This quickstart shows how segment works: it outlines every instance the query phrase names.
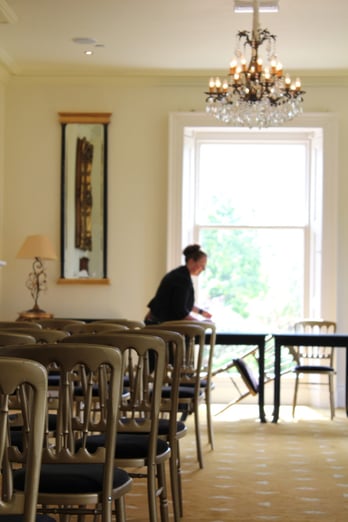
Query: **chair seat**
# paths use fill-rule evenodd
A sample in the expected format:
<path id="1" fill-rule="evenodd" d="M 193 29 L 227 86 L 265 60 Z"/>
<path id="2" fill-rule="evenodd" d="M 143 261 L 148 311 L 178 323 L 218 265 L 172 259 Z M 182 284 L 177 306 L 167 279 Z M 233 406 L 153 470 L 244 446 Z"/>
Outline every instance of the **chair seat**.
<path id="1" fill-rule="evenodd" d="M 39 493 L 66 494 L 83 494 L 94 493 L 103 489 L 103 464 L 78 464 L 74 465 L 68 464 L 44 464 L 41 468 L 39 488 Z M 130 481 L 129 476 L 123 469 L 115 468 L 113 478 L 113 488 L 118 488 Z M 25 477 L 25 469 L 19 469 L 14 474 L 14 487 L 19 490 L 23 490 Z"/>
<path id="2" fill-rule="evenodd" d="M 334 368 L 333 368 L 329 366 L 310 365 L 306 365 L 302 366 L 303 365 L 299 365 L 294 368 L 294 372 L 301 373 L 333 373 L 335 372 Z"/>
<path id="3" fill-rule="evenodd" d="M 254 376 L 250 368 L 246 362 L 243 359 L 239 358 L 237 359 L 233 359 L 233 363 L 239 372 L 245 384 L 249 390 L 251 394 L 256 395 L 259 390 L 259 384 L 257 380 Z"/>
<path id="4" fill-rule="evenodd" d="M 117 435 L 116 452 L 115 459 L 146 459 L 148 454 L 149 442 L 149 434 L 119 433 Z M 86 445 L 90 453 L 94 453 L 100 447 L 104 445 L 105 438 L 103 434 L 88 437 Z M 161 456 L 170 451 L 168 443 L 162 439 L 158 438 L 157 441 L 157 450 L 156 452 L 157 456 Z M 78 449 L 81 443 L 78 440 L 77 445 Z"/>
<path id="5" fill-rule="evenodd" d="M 168 419 L 161 418 L 159 421 L 158 432 L 159 436 L 164 436 L 169 434 L 170 426 L 170 420 Z M 176 426 L 176 433 L 178 434 L 182 434 L 187 431 L 187 427 L 184 422 L 180 421 L 177 421 Z"/>

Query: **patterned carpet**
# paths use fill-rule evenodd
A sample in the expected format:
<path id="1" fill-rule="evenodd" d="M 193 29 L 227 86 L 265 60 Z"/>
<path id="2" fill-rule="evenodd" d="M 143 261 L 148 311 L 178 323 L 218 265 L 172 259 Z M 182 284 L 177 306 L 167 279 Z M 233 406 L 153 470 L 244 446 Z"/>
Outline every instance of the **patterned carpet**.
<path id="1" fill-rule="evenodd" d="M 328 412 L 320 412 L 298 406 L 295 422 L 290 415 L 290 410 L 285 407 L 281 407 L 281 421 L 277 424 L 260 424 L 257 419 L 257 410 L 250 406 L 234 406 L 224 413 L 214 417 L 215 433 L 215 451 L 210 451 L 207 444 L 206 432 L 203 428 L 205 468 L 200 471 L 196 462 L 192 418 L 188 421 L 189 435 L 181 441 L 184 497 L 184 513 L 183 522 L 192 521 L 229 522 L 233 521 L 320 522 L 325 521 L 346 522 L 348 514 L 348 421 L 340 410 L 333 422 L 329 420 Z M 129 522 L 142 522 L 147 520 L 144 481 L 137 481 L 127 499 L 127 514 Z"/>

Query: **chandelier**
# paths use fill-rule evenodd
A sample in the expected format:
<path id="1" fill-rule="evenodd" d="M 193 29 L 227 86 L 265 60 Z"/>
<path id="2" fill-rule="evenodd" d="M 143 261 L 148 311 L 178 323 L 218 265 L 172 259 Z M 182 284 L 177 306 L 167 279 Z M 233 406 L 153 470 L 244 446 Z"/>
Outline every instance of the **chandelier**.
<path id="1" fill-rule="evenodd" d="M 304 92 L 301 88 L 301 82 L 299 78 L 292 82 L 289 75 L 284 73 L 282 65 L 278 60 L 276 52 L 276 37 L 267 30 L 259 28 L 259 9 L 258 0 L 253 0 L 253 24 L 251 32 L 245 30 L 237 32 L 237 42 L 235 56 L 231 63 L 228 78 L 223 80 L 218 77 L 209 79 L 209 92 L 206 92 L 206 112 L 222 122 L 236 126 L 249 127 L 262 127 L 278 126 L 292 119 L 302 112 L 302 105 Z M 259 52 L 264 43 L 266 60 L 264 62 Z"/>

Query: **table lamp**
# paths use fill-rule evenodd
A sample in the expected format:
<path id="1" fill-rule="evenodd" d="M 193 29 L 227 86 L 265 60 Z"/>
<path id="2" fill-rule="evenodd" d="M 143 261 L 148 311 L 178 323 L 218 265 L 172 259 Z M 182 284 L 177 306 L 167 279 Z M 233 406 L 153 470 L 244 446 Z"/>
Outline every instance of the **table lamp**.
<path id="1" fill-rule="evenodd" d="M 38 303 L 39 293 L 47 289 L 47 275 L 43 264 L 43 260 L 52 260 L 57 259 L 55 251 L 48 237 L 44 235 L 31 235 L 26 238 L 19 251 L 16 257 L 22 259 L 34 259 L 32 266 L 32 272 L 30 272 L 25 286 L 29 289 L 31 295 L 34 300 L 34 307 L 22 314 L 29 318 L 33 318 L 42 317 L 40 318 L 52 317 L 52 314 L 46 312 L 39 307 Z"/>

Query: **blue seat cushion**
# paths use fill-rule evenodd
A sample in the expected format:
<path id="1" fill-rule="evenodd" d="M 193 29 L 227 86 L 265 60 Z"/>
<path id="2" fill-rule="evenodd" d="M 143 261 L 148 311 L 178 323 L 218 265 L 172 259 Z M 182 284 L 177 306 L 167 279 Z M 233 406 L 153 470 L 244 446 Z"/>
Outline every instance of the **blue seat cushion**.
<path id="1" fill-rule="evenodd" d="M 134 458 L 137 459 L 146 459 L 148 454 L 149 440 L 149 435 L 146 433 L 129 433 L 126 432 L 122 433 L 118 433 L 117 436 L 116 451 L 115 458 L 120 459 L 125 458 L 130 459 Z M 86 446 L 90 453 L 94 453 L 99 447 L 104 446 L 105 441 L 105 437 L 102 433 L 101 435 L 93 435 L 88 437 Z M 157 440 L 157 456 L 167 453 L 169 447 L 167 442 L 159 438 Z M 77 441 L 77 449 L 81 446 L 81 442 Z"/>
<path id="2" fill-rule="evenodd" d="M 294 368 L 295 373 L 296 372 L 301 373 L 314 373 L 312 372 L 319 373 L 334 373 L 335 369 L 329 366 L 311 365 L 299 365 Z"/>
<path id="3" fill-rule="evenodd" d="M 245 360 L 237 358 L 238 359 L 233 359 L 233 363 L 239 372 L 245 384 L 251 393 L 251 394 L 256 395 L 258 392 L 259 384 L 253 373 L 251 369 L 245 361 Z"/>
<path id="4" fill-rule="evenodd" d="M 170 420 L 161 418 L 159 421 L 158 433 L 160 436 L 164 436 L 169 434 L 170 424 Z M 184 432 L 187 428 L 184 422 L 178 421 L 176 423 L 176 431 L 177 433 Z"/>
<path id="5" fill-rule="evenodd" d="M 103 470 L 104 466 L 101 464 L 43 464 L 41 468 L 39 488 L 40 493 L 74 494 L 85 493 L 94 493 L 102 491 L 103 485 Z M 128 474 L 123 469 L 114 468 L 113 485 L 114 489 L 128 482 L 129 478 Z M 14 472 L 14 488 L 23 491 L 25 478 L 25 469 L 19 469 Z"/>

